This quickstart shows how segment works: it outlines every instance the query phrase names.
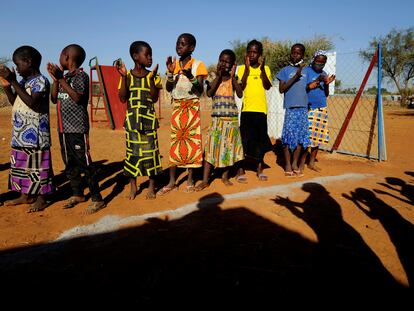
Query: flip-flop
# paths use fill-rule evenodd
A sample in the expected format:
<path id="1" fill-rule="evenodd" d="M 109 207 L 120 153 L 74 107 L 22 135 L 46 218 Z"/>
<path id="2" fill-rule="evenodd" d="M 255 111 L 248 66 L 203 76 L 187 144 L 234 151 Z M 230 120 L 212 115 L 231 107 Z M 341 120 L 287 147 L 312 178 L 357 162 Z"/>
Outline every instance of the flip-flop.
<path id="1" fill-rule="evenodd" d="M 295 173 L 292 171 L 285 171 L 284 173 L 285 177 L 292 178 L 296 177 Z"/>
<path id="2" fill-rule="evenodd" d="M 241 175 L 236 176 L 236 178 L 235 178 L 237 182 L 245 184 L 247 184 L 247 178 L 245 174 Z"/>
<path id="3" fill-rule="evenodd" d="M 186 193 L 191 193 L 195 191 L 195 189 L 194 185 L 187 185 L 185 189 L 182 191 Z"/>
<path id="4" fill-rule="evenodd" d="M 295 170 L 293 171 L 296 176 L 300 178 L 300 177 L 304 177 L 304 173 L 299 170 Z"/>
<path id="5" fill-rule="evenodd" d="M 266 174 L 262 173 L 261 173 L 257 175 L 260 182 L 261 181 L 266 181 L 268 180 L 268 176 Z"/>
<path id="6" fill-rule="evenodd" d="M 175 185 L 172 187 L 165 186 L 159 190 L 158 194 L 162 196 L 167 194 L 173 190 L 174 190 L 178 187 Z"/>

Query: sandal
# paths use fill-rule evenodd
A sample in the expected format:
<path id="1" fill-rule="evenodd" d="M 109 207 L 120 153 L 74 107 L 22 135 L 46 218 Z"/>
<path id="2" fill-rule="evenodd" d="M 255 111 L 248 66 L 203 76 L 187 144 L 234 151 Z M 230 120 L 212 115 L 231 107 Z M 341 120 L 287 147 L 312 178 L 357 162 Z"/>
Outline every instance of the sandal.
<path id="1" fill-rule="evenodd" d="M 286 171 L 285 170 L 284 175 L 289 178 L 293 178 L 296 177 L 295 173 L 292 171 Z"/>
<path id="2" fill-rule="evenodd" d="M 185 189 L 182 191 L 186 193 L 191 193 L 195 191 L 195 189 L 194 185 L 187 185 Z"/>
<path id="3" fill-rule="evenodd" d="M 268 180 L 268 176 L 266 174 L 262 173 L 261 173 L 257 175 L 260 182 L 261 181 L 266 181 Z"/>
<path id="4" fill-rule="evenodd" d="M 247 177 L 244 173 L 243 175 L 237 175 L 235 179 L 236 179 L 236 181 L 240 183 L 247 184 Z"/>
<path id="5" fill-rule="evenodd" d="M 162 196 L 167 194 L 173 190 L 177 189 L 177 186 L 175 185 L 171 187 L 167 186 L 165 186 L 158 191 L 158 194 Z"/>
<path id="6" fill-rule="evenodd" d="M 293 171 L 296 176 L 300 178 L 300 177 L 304 177 L 304 173 L 302 171 L 298 170 L 295 170 Z"/>
<path id="7" fill-rule="evenodd" d="M 68 199 L 63 207 L 63 209 L 68 209 L 72 208 L 78 204 L 84 202 L 86 200 L 84 196 L 73 196 Z"/>

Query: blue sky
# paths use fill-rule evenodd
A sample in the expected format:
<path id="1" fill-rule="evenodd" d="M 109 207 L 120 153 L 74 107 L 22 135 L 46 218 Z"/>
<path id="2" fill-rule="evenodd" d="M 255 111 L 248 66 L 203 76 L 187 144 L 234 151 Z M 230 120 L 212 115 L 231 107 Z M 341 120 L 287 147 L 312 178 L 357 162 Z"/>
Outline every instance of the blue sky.
<path id="1" fill-rule="evenodd" d="M 105 1 L 80 0 L 66 1 L 23 1 L 9 1 L 2 5 L 2 25 L 0 29 L 0 57 L 10 57 L 15 49 L 22 45 L 31 45 L 37 48 L 43 56 L 42 71 L 46 74 L 45 65 L 48 61 L 57 62 L 62 48 L 71 43 L 77 43 L 83 46 L 88 54 L 83 67 L 88 70 L 88 60 L 97 55 L 101 64 L 109 65 L 118 57 L 123 58 L 129 68 L 133 66 L 129 54 L 129 45 L 136 40 L 145 40 L 152 46 L 154 63 L 160 63 L 160 71 L 165 71 L 165 60 L 168 55 L 175 55 L 175 43 L 178 35 L 183 32 L 191 32 L 197 37 L 197 45 L 194 56 L 209 64 L 216 63 L 219 52 L 223 49 L 231 47 L 230 41 L 239 39 L 243 41 L 266 36 L 273 40 L 282 40 L 299 41 L 323 34 L 331 38 L 338 53 L 356 51 L 368 47 L 368 43 L 373 37 L 387 34 L 392 28 L 403 29 L 413 26 L 414 2 L 397 0 L 383 4 L 379 1 L 283 1 L 279 5 L 279 1 L 184 1 Z"/>

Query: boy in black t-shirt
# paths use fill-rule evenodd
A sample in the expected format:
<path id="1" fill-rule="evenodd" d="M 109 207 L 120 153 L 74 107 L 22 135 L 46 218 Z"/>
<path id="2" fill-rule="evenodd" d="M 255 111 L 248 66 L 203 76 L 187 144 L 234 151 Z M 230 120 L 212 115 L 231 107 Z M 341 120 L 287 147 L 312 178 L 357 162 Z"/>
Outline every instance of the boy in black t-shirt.
<path id="1" fill-rule="evenodd" d="M 63 49 L 60 55 L 60 68 L 54 64 L 48 63 L 47 69 L 53 80 L 51 95 L 52 102 L 57 105 L 58 128 L 62 157 L 66 167 L 65 171 L 70 182 L 73 194 L 65 204 L 63 208 L 71 208 L 81 202 L 85 201 L 81 179 L 81 173 L 84 172 L 89 186 L 92 202 L 87 208 L 86 213 L 91 214 L 105 207 L 105 204 L 100 193 L 96 170 L 94 169 L 89 151 L 89 142 L 88 138 L 89 128 L 89 121 L 87 109 L 89 94 L 89 77 L 80 67 L 85 60 L 86 54 L 82 47 L 76 44 L 71 44 Z M 69 72 L 64 74 L 65 69 Z"/>

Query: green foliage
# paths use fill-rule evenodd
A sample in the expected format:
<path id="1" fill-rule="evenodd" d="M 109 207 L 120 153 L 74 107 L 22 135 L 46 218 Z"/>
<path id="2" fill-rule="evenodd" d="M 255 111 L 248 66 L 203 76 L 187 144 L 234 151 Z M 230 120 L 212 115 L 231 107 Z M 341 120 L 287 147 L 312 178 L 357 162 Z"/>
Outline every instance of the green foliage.
<path id="1" fill-rule="evenodd" d="M 385 36 L 373 39 L 369 44 L 369 48 L 361 52 L 360 55 L 364 60 L 370 61 L 374 54 L 378 44 L 381 43 L 382 47 L 382 56 L 383 76 L 388 78 L 395 83 L 399 94 L 401 95 L 401 104 L 406 106 L 406 100 L 410 93 L 410 85 L 412 85 L 414 77 L 414 28 L 410 26 L 410 28 L 402 30 L 393 29 Z"/>
<path id="2" fill-rule="evenodd" d="M 10 61 L 10 59 L 5 57 L 0 57 L 0 66 L 3 65 L 7 65 Z M 0 86 L 0 93 L 3 93 L 3 89 L 1 85 Z"/>
<path id="3" fill-rule="evenodd" d="M 266 58 L 266 64 L 270 67 L 271 71 L 274 75 L 284 67 L 288 65 L 290 58 L 290 47 L 297 42 L 285 41 L 273 41 L 266 37 L 260 39 L 263 45 L 264 55 Z M 311 39 L 300 42 L 306 47 L 305 58 L 304 56 L 305 62 L 309 63 L 313 55 L 318 49 L 329 50 L 334 48 L 332 40 L 322 34 Z M 237 58 L 237 64 L 239 65 L 244 64 L 247 44 L 250 40 L 243 42 L 236 40 L 230 43 Z"/>
<path id="4" fill-rule="evenodd" d="M 378 89 L 376 86 L 373 86 L 369 88 L 364 91 L 365 94 L 373 95 L 377 95 Z M 381 88 L 381 94 L 384 95 L 389 95 L 392 93 L 390 92 L 385 88 Z"/>

